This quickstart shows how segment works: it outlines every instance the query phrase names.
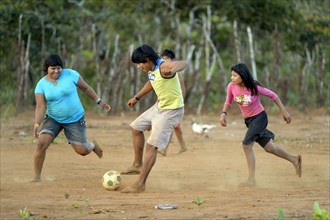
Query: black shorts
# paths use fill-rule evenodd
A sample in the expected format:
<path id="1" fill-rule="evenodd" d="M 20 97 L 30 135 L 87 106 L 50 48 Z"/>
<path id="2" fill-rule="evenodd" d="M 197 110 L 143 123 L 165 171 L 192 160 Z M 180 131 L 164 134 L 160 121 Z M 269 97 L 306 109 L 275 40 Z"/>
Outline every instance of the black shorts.
<path id="1" fill-rule="evenodd" d="M 274 140 L 275 136 L 272 132 L 266 129 L 268 124 L 268 119 L 267 115 L 265 111 L 264 111 L 260 113 L 259 114 L 252 117 L 245 118 L 245 123 L 248 129 L 246 133 L 245 137 L 242 143 L 245 145 L 249 145 L 253 142 L 257 142 L 260 146 L 265 147 L 265 146 L 271 139 Z"/>

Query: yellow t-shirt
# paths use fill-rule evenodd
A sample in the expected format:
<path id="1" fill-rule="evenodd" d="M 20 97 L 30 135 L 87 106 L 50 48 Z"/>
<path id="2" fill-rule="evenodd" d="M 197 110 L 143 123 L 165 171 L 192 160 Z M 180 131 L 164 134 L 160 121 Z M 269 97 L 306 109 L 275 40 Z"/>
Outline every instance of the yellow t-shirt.
<path id="1" fill-rule="evenodd" d="M 176 74 L 173 76 L 168 78 L 164 78 L 160 73 L 159 67 L 155 70 L 149 72 L 149 79 L 154 90 L 158 98 L 158 108 L 161 109 L 176 109 L 180 108 L 184 106 L 184 102 L 178 74 Z"/>

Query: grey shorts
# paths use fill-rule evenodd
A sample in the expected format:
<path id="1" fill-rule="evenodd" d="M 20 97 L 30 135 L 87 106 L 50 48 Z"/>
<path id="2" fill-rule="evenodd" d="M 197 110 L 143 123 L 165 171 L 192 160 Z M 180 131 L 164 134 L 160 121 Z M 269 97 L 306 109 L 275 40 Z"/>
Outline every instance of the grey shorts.
<path id="1" fill-rule="evenodd" d="M 255 116 L 247 118 L 245 118 L 245 123 L 248 128 L 245 137 L 242 144 L 246 145 L 250 144 L 255 141 L 256 142 L 261 146 L 263 147 L 272 139 L 274 140 L 275 135 L 270 130 L 266 129 L 268 124 L 268 119 L 267 115 L 265 111 L 262 111 L 262 112 Z"/>
<path id="2" fill-rule="evenodd" d="M 167 147 L 169 141 L 173 130 L 181 121 L 183 117 L 184 113 L 184 107 L 178 109 L 170 110 L 162 110 L 157 107 L 158 103 L 157 103 L 151 107 L 134 120 L 130 125 L 134 129 L 143 132 L 147 130 L 151 130 L 151 133 L 147 141 L 147 143 L 158 148 L 163 149 Z"/>
<path id="3" fill-rule="evenodd" d="M 39 135 L 43 133 L 48 133 L 52 135 L 53 139 L 54 140 L 58 135 L 62 129 L 64 129 L 64 133 L 67 139 L 69 144 L 82 145 L 86 145 L 87 141 L 86 136 L 86 125 L 84 116 L 76 122 L 72 123 L 64 124 L 60 123 L 53 119 L 48 116 L 46 116 L 42 122 L 41 125 L 39 132 Z"/>

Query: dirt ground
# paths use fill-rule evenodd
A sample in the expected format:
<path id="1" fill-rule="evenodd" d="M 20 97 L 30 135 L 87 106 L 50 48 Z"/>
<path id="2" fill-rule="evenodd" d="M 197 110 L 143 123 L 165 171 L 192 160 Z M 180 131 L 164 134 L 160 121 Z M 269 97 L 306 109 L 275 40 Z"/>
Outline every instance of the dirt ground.
<path id="1" fill-rule="evenodd" d="M 181 125 L 188 148 L 187 152 L 177 155 L 179 148 L 177 140 L 173 137 L 166 157 L 159 154 L 155 165 L 148 179 L 146 192 L 138 194 L 124 194 L 119 190 L 135 181 L 137 176 L 122 176 L 122 182 L 118 191 L 108 191 L 102 187 L 101 180 L 103 174 L 110 170 L 123 171 L 133 162 L 133 151 L 129 123 L 137 116 L 131 114 L 112 116 L 102 116 L 86 113 L 87 133 L 89 138 L 96 138 L 103 147 L 104 156 L 100 161 L 94 153 L 84 157 L 75 153 L 62 133 L 48 149 L 42 175 L 42 181 L 38 183 L 29 183 L 33 176 L 33 153 L 36 142 L 32 136 L 33 111 L 29 111 L 1 122 L 1 210 L 0 219 L 21 219 L 17 213 L 26 209 L 35 219 L 169 219 L 271 219 L 278 216 L 278 208 L 283 210 L 285 219 L 312 219 L 314 201 L 318 201 L 321 208 L 330 210 L 329 133 L 329 114 L 324 111 L 318 111 L 305 113 L 290 111 L 293 116 L 292 124 L 286 125 L 278 113 L 269 114 L 269 127 L 276 135 L 275 141 L 289 152 L 302 155 L 303 173 L 301 178 L 296 177 L 293 165 L 286 161 L 264 152 L 258 145 L 254 146 L 256 157 L 257 183 L 256 187 L 242 187 L 238 185 L 247 179 L 247 169 L 246 160 L 240 144 L 246 129 L 240 114 L 229 114 L 228 119 L 229 125 L 225 128 L 220 126 L 216 115 L 185 115 Z M 208 138 L 193 134 L 190 123 L 193 118 L 205 123 L 218 125 L 210 133 Z M 153 208 L 158 204 L 177 204 L 177 209 L 169 210 L 160 210 Z M 193 203 L 198 195 L 204 203 L 198 205 Z"/>

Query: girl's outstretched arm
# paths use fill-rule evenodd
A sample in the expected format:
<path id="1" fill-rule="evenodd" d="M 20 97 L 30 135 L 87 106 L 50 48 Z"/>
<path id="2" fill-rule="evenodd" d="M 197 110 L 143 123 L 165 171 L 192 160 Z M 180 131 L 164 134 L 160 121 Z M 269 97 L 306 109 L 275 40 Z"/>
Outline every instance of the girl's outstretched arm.
<path id="1" fill-rule="evenodd" d="M 283 119 L 289 124 L 291 121 L 291 116 L 287 111 L 281 101 L 279 97 L 278 98 L 274 100 L 274 101 L 279 108 L 282 114 Z"/>

